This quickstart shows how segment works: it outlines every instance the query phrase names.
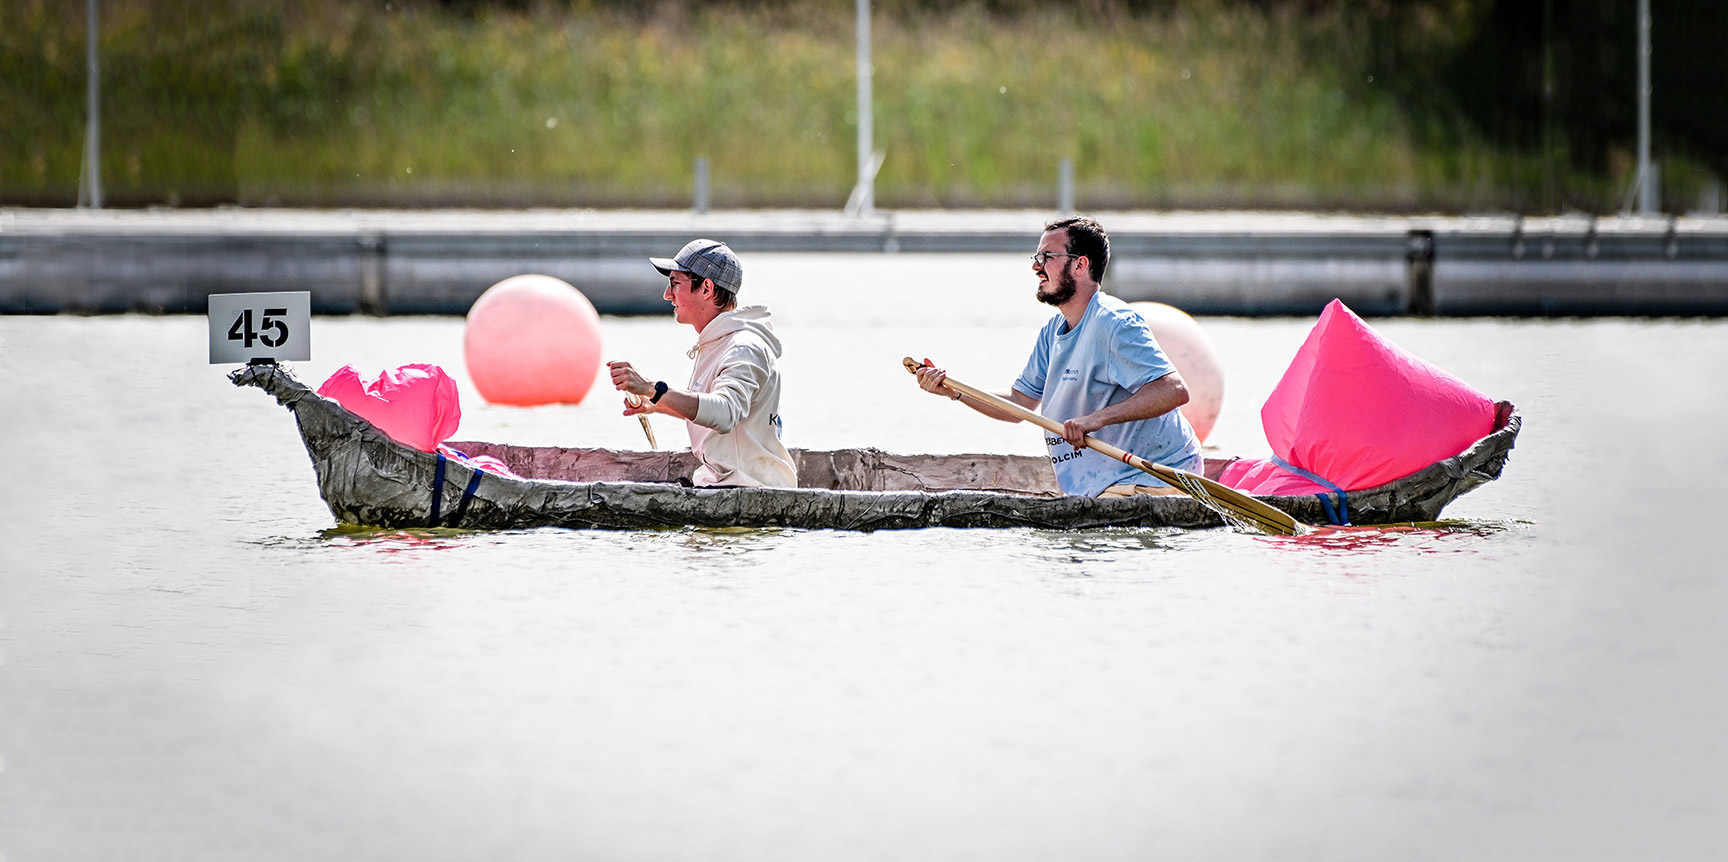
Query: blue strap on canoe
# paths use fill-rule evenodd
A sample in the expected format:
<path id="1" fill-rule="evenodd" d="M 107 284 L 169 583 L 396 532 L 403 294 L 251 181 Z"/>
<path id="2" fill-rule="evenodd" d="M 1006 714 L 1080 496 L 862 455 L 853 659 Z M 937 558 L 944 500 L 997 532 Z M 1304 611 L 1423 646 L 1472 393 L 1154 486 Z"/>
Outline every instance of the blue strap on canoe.
<path id="1" fill-rule="evenodd" d="M 1328 494 L 1314 494 L 1318 498 L 1329 523 L 1336 525 L 1350 526 L 1347 494 L 1341 487 L 1313 472 L 1297 467 L 1274 455 L 1270 461 L 1285 470 L 1328 488 L 1337 494 L 1336 507 Z"/>
<path id="2" fill-rule="evenodd" d="M 452 517 L 450 526 L 455 527 L 460 525 L 479 484 L 482 476 L 483 471 L 473 468 L 471 477 L 465 488 L 459 504 Z"/>
<path id="3" fill-rule="evenodd" d="M 443 526 L 441 522 L 441 494 L 445 479 L 447 459 L 440 451 L 436 456 L 436 463 L 431 504 L 430 526 L 435 527 Z M 473 469 L 471 477 L 451 518 L 450 526 L 454 527 L 460 524 L 474 496 L 482 476 L 482 470 Z"/>
<path id="4" fill-rule="evenodd" d="M 441 453 L 437 453 L 434 481 L 432 486 L 431 511 L 429 527 L 439 527 L 441 516 L 441 494 L 445 478 L 447 458 Z"/>

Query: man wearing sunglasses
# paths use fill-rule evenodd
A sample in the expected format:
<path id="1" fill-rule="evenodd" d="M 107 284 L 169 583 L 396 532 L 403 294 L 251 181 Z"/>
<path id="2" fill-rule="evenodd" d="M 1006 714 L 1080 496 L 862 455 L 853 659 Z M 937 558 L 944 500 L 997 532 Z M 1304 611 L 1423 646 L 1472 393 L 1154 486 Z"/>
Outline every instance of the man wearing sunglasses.
<path id="1" fill-rule="evenodd" d="M 1156 341 L 1146 321 L 1124 302 L 1103 292 L 1101 284 L 1109 261 L 1109 241 L 1103 228 L 1091 218 L 1073 217 L 1047 223 L 1031 265 L 1038 280 L 1036 298 L 1060 311 L 1042 329 L 1025 368 L 1004 398 L 1064 424 L 1062 436 L 1044 435 L 1059 485 L 1066 494 L 1081 496 L 1121 496 L 1180 493 L 1135 467 L 1080 445 L 1087 434 L 1147 460 L 1190 472 L 1201 472 L 1202 462 L 1198 439 L 1179 409 L 1190 398 L 1186 385 Z M 945 386 L 946 371 L 928 366 L 917 372 L 920 386 L 927 391 L 961 401 L 984 415 L 1013 423 L 1020 420 Z"/>
<path id="2" fill-rule="evenodd" d="M 696 329 L 698 341 L 689 354 L 695 361 L 688 390 L 644 377 L 627 361 L 608 362 L 614 388 L 638 397 L 625 399 L 625 416 L 662 412 L 686 420 L 692 450 L 700 462 L 690 482 L 697 486 L 797 487 L 796 465 L 780 438 L 782 423 L 779 411 L 781 381 L 776 362 L 782 351 L 766 306 L 737 307 L 737 297 L 742 281 L 741 263 L 726 244 L 708 239 L 691 240 L 673 259 L 649 258 L 652 265 L 669 280 L 663 298 L 672 305 L 675 320 Z"/>

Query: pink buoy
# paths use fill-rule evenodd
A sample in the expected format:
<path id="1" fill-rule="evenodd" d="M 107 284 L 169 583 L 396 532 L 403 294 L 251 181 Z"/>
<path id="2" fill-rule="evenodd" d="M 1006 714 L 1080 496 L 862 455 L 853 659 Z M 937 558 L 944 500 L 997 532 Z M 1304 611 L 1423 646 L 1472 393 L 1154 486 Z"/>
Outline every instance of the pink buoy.
<path id="1" fill-rule="evenodd" d="M 527 406 L 555 403 L 580 403 L 597 379 L 602 349 L 599 316 L 590 301 L 572 285 L 551 276 L 530 274 L 511 277 L 491 286 L 475 301 L 466 318 L 464 349 L 468 374 L 481 396 L 491 403 Z"/>
<path id="2" fill-rule="evenodd" d="M 1146 319 L 1156 339 L 1185 382 L 1190 394 L 1190 401 L 1180 409 L 1200 441 L 1204 442 L 1215 425 L 1222 409 L 1224 393 L 1224 375 L 1221 355 L 1216 346 L 1197 321 L 1183 311 L 1163 303 L 1144 301 L 1129 304 Z"/>

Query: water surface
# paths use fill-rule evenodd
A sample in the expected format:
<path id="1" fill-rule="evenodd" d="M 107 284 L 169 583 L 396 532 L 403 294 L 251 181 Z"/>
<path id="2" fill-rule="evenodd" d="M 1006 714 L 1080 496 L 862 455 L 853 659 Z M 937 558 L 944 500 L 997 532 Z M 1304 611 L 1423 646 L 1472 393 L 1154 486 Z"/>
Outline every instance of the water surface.
<path id="1" fill-rule="evenodd" d="M 1503 477 L 1453 504 L 1443 524 L 1276 539 L 1221 530 L 989 531 L 364 531 L 336 528 L 287 411 L 207 365 L 202 318 L 0 318 L 0 441 L 9 455 L 0 526 L 0 853 L 7 859 L 603 859 L 607 860 L 1530 859 L 1720 859 L 1728 850 L 1728 680 L 1713 487 L 1722 474 L 1728 327 L 1716 321 L 1374 320 L 1391 339 L 1525 412 L 1525 429 Z M 1043 319 L 1021 256 L 933 257 L 751 257 L 745 299 L 770 303 L 786 342 L 787 437 L 794 446 L 1039 453 L 1036 430 L 992 422 L 917 391 L 899 357 L 929 356 L 977 386 L 1006 387 Z M 463 438 L 640 448 L 642 430 L 600 394 L 577 406 L 506 408 L 483 404 L 463 372 L 459 318 L 318 319 L 302 379 L 314 386 L 337 367 L 439 362 L 464 386 Z M 1313 321 L 1207 318 L 1230 381 L 1215 451 L 1265 455 L 1256 412 Z M 668 319 L 604 319 L 605 354 L 681 380 L 692 333 Z M 683 439 L 676 425 L 656 419 L 662 444 Z"/>

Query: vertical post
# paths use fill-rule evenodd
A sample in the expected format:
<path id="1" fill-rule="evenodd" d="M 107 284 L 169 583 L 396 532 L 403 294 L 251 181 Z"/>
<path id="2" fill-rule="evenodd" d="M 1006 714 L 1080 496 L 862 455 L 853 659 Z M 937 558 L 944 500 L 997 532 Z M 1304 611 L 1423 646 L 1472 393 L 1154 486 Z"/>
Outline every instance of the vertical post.
<path id="1" fill-rule="evenodd" d="M 1406 313 L 1414 316 L 1431 317 L 1435 315 L 1435 302 L 1433 288 L 1433 272 L 1435 256 L 1433 232 L 1429 230 L 1410 230 L 1407 239 L 1407 284 Z"/>
<path id="2" fill-rule="evenodd" d="M 1719 177 L 1709 177 L 1700 190 L 1698 209 L 1698 214 L 1711 216 L 1722 214 L 1724 199 L 1724 183 Z"/>
<path id="3" fill-rule="evenodd" d="M 1651 49 L 1650 33 L 1651 23 L 1649 0 L 1638 0 L 1637 58 L 1638 114 L 1638 165 L 1639 213 L 1650 214 L 1659 210 L 1659 182 L 1652 169 L 1650 154 L 1650 112 L 1651 88 L 1650 71 Z"/>
<path id="4" fill-rule="evenodd" d="M 382 234 L 369 232 L 358 237 L 358 250 L 361 277 L 358 304 L 361 313 L 376 316 L 388 315 L 388 301 L 385 280 L 385 242 Z"/>
<path id="5" fill-rule="evenodd" d="M 1554 115 L 1553 105 L 1555 93 L 1553 56 L 1553 0 L 1544 0 L 1543 14 L 1542 109 L 1542 139 L 1544 172 L 1544 204 L 1551 211 L 1558 211 L 1560 207 L 1557 201 L 1553 135 Z"/>
<path id="6" fill-rule="evenodd" d="M 873 191 L 874 171 L 872 167 L 872 121 L 873 117 L 871 48 L 870 43 L 870 0 L 857 0 L 857 56 L 858 180 L 853 196 L 858 214 L 870 215 L 874 208 Z"/>
<path id="7" fill-rule="evenodd" d="M 1059 162 L 1057 208 L 1060 214 L 1067 215 L 1074 213 L 1074 186 L 1073 163 L 1072 158 L 1064 158 Z"/>
<path id="8" fill-rule="evenodd" d="M 698 156 L 695 161 L 694 172 L 694 209 L 696 213 L 702 214 L 708 213 L 710 208 L 710 188 L 709 165 L 707 156 Z"/>
<path id="9" fill-rule="evenodd" d="M 103 192 L 101 183 L 98 36 L 97 0 L 87 0 L 87 125 L 84 151 L 84 176 L 81 184 L 79 205 L 98 209 L 102 207 Z"/>

